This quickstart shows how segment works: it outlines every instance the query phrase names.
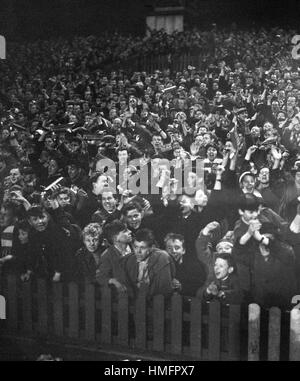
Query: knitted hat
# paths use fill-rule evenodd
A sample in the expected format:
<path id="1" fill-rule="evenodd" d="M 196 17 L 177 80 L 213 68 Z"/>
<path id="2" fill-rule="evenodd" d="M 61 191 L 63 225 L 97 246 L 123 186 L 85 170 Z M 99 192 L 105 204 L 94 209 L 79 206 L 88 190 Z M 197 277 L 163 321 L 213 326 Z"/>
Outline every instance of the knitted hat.
<path id="1" fill-rule="evenodd" d="M 225 242 L 233 247 L 234 237 L 233 231 L 228 231 L 224 236 L 218 243 L 216 246 L 216 248 L 217 248 L 219 244 Z"/>
<path id="2" fill-rule="evenodd" d="M 251 173 L 253 172 L 247 171 L 245 172 L 244 172 L 240 175 L 239 180 L 239 184 L 241 184 L 245 176 L 249 175 L 253 177 L 255 180 L 255 174 Z"/>

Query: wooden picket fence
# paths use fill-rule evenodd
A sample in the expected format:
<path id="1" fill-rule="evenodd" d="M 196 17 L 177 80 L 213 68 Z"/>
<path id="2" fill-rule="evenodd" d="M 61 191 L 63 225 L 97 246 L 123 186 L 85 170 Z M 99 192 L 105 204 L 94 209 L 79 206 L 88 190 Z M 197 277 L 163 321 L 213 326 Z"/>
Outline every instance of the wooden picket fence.
<path id="1" fill-rule="evenodd" d="M 300 311 L 294 308 L 290 314 L 283 313 L 277 308 L 272 308 L 268 311 L 262 311 L 258 305 L 254 304 L 244 307 L 234 305 L 224 306 L 217 302 L 201 303 L 197 298 L 184 298 L 179 295 L 173 295 L 171 299 L 166 300 L 163 296 L 157 296 L 150 300 L 146 298 L 145 294 L 142 290 L 136 300 L 129 299 L 127 295 L 116 296 L 110 288 L 102 288 L 89 284 L 75 284 L 49 283 L 42 279 L 22 283 L 12 274 L 2 280 L 1 294 L 5 296 L 7 305 L 7 318 L 4 322 L 4 332 L 9 335 L 52 338 L 74 342 L 79 345 L 99 344 L 124 351 L 129 350 L 152 355 L 156 357 L 160 354 L 172 358 L 196 360 L 268 360 L 277 361 L 283 359 L 300 360 Z"/>

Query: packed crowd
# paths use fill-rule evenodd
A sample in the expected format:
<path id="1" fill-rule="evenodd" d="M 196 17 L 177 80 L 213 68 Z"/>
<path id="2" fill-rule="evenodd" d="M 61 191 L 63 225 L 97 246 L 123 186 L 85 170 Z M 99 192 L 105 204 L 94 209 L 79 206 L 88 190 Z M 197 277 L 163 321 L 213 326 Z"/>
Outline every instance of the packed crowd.
<path id="1" fill-rule="evenodd" d="M 254 301 L 266 307 L 277 306 L 288 309 L 293 295 L 300 293 L 300 78 L 297 63 L 291 60 L 291 39 L 294 32 L 275 29 L 250 31 L 222 30 L 215 28 L 211 32 L 189 31 L 168 36 L 161 31 L 144 38 L 131 38 L 118 35 L 46 41 L 11 46 L 8 50 L 8 60 L 0 62 L 0 113 L 1 121 L 0 166 L 1 232 L 0 277 L 13 271 L 23 283 L 34 277 L 42 277 L 54 282 L 92 282 L 135 297 L 143 285 L 149 297 L 159 294 L 169 297 L 175 292 L 205 300 L 217 299 L 226 304 Z M 165 53 L 175 56 L 188 50 L 199 53 L 201 65 L 197 67 L 188 66 L 181 72 L 174 72 L 170 68 L 152 73 L 118 70 L 107 73 L 101 70 L 101 65 L 143 55 Z"/>

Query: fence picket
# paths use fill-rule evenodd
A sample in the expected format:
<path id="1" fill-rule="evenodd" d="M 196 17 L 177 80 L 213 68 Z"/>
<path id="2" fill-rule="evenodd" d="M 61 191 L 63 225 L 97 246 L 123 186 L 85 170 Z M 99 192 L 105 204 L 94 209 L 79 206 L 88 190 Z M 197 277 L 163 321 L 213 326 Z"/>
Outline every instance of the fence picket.
<path id="1" fill-rule="evenodd" d="M 69 297 L 68 301 L 69 307 L 69 337 L 74 338 L 78 338 L 79 336 L 79 298 L 78 285 L 73 282 L 69 284 Z"/>
<path id="2" fill-rule="evenodd" d="M 300 310 L 296 307 L 291 310 L 290 317 L 290 351 L 289 360 L 292 361 L 300 361 Z"/>
<path id="3" fill-rule="evenodd" d="M 182 298 L 180 295 L 176 294 L 172 296 L 171 305 L 171 352 L 174 354 L 181 354 L 182 350 Z"/>
<path id="4" fill-rule="evenodd" d="M 248 360 L 251 361 L 259 361 L 260 349 L 259 344 L 260 346 L 260 307 L 256 304 L 250 304 L 248 308 L 249 313 L 248 320 Z"/>
<path id="5" fill-rule="evenodd" d="M 104 344 L 110 344 L 112 339 L 111 330 L 111 323 L 112 307 L 111 302 L 112 304 L 111 295 L 111 289 L 107 287 L 106 287 L 101 290 L 101 317 L 102 315 L 101 322 L 101 342 Z"/>
<path id="6" fill-rule="evenodd" d="M 146 294 L 145 289 L 141 289 L 138 295 L 136 302 L 135 323 L 135 344 L 136 348 L 142 349 L 146 349 Z"/>
<path id="7" fill-rule="evenodd" d="M 128 308 L 128 295 L 125 293 L 120 293 L 118 296 L 118 344 L 122 346 L 128 346 L 128 336 L 129 338 L 128 331 L 129 326 L 128 323 L 128 317 L 129 313 Z"/>
<path id="8" fill-rule="evenodd" d="M 190 342 L 191 354 L 192 356 L 198 358 L 196 359 L 201 359 L 202 352 L 201 348 L 202 326 L 202 307 L 201 302 L 199 299 L 193 298 L 191 302 L 191 312 L 190 314 L 191 318 L 190 325 L 191 323 L 190 334 Z"/>
<path id="9" fill-rule="evenodd" d="M 85 286 L 85 336 L 86 340 L 91 341 L 95 340 L 95 285 L 86 283 Z"/>
<path id="10" fill-rule="evenodd" d="M 12 275 L 9 275 L 7 281 L 7 288 L 8 286 L 7 293 L 7 307 L 8 325 L 8 329 L 14 331 L 16 331 L 18 327 L 18 318 L 17 297 L 17 280 L 16 276 Z"/>
<path id="11" fill-rule="evenodd" d="M 48 296 L 46 280 L 44 279 L 38 279 L 37 282 L 37 292 L 38 314 L 38 332 L 42 334 L 46 334 L 47 333 L 48 321 Z"/>
<path id="12" fill-rule="evenodd" d="M 240 329 L 241 313 L 241 309 L 240 305 L 230 305 L 229 308 L 229 331 L 228 335 L 229 351 L 229 360 L 234 361 L 236 361 L 240 359 Z"/>
<path id="13" fill-rule="evenodd" d="M 221 305 L 217 302 L 208 303 L 208 316 L 202 316 L 202 306 L 200 301 L 195 298 L 191 300 L 190 313 L 183 314 L 183 298 L 179 295 L 174 295 L 171 300 L 171 310 L 166 312 L 164 297 L 160 295 L 154 298 L 151 319 L 148 326 L 147 311 L 147 301 L 145 293 L 141 293 L 136 301 L 135 318 L 136 337 L 135 342 L 136 348 L 147 349 L 147 334 L 153 326 L 153 351 L 163 352 L 168 349 L 168 341 L 165 342 L 165 319 L 171 320 L 171 341 L 170 352 L 177 355 L 183 352 L 182 336 L 186 321 L 190 319 L 190 354 L 192 358 L 200 360 L 207 355 L 209 360 L 221 360 L 221 323 L 227 322 L 221 314 Z M 48 317 L 49 312 L 48 301 L 53 297 L 54 335 L 64 337 L 64 325 L 63 316 L 64 310 L 63 287 L 62 283 L 55 283 L 50 287 L 45 279 L 37 279 L 37 291 L 35 291 L 35 283 L 29 282 L 18 284 L 17 278 L 13 275 L 9 275 L 2 278 L 4 287 L 3 292 L 7 300 L 7 324 L 11 332 L 16 332 L 19 327 L 21 332 L 32 333 L 35 320 L 35 299 L 37 299 L 37 332 L 41 334 L 50 334 L 51 322 Z M 268 361 L 280 361 L 281 346 L 289 343 L 281 343 L 281 320 L 283 316 L 279 308 L 274 307 L 269 310 L 268 331 Z M 227 360 L 240 360 L 241 327 L 241 306 L 229 305 L 229 314 L 228 336 L 226 346 L 229 350 Z M 248 361 L 256 361 L 260 359 L 260 328 L 261 310 L 259 306 L 251 303 L 248 307 Z M 85 340 L 94 341 L 96 334 L 96 307 L 99 308 L 95 298 L 95 289 L 94 285 L 86 284 L 84 304 L 85 312 Z M 101 343 L 111 344 L 112 340 L 112 307 L 112 297 L 110 288 L 103 288 L 101 292 Z M 117 308 L 118 312 L 118 335 L 117 340 L 118 344 L 128 348 L 130 335 L 129 315 L 133 310 L 129 306 L 128 295 L 119 295 Z M 68 336 L 79 339 L 79 314 L 80 310 L 79 289 L 77 284 L 71 283 L 69 287 L 68 305 L 69 309 L 69 325 Z M 294 308 L 290 314 L 290 321 L 289 360 L 294 361 L 300 361 L 300 310 Z M 202 324 L 208 324 L 208 351 L 202 348 Z M 22 298 L 22 311 L 19 311 L 18 302 Z"/>
<path id="14" fill-rule="evenodd" d="M 23 323 L 23 328 L 26 333 L 31 333 L 32 331 L 32 301 L 31 286 L 31 282 L 27 281 L 29 282 L 24 282 L 22 285 L 22 303 Z"/>
<path id="15" fill-rule="evenodd" d="M 269 324 L 268 347 L 268 361 L 279 361 L 280 359 L 280 347 L 281 325 L 281 313 L 280 309 L 276 307 L 272 307 L 269 312 Z"/>
<path id="16" fill-rule="evenodd" d="M 54 325 L 54 334 L 58 336 L 63 336 L 64 331 L 63 322 L 63 284 L 61 283 L 53 283 L 53 305 Z"/>
<path id="17" fill-rule="evenodd" d="M 210 302 L 209 305 L 209 345 L 208 354 L 209 360 L 217 361 L 220 360 L 220 348 L 221 326 L 220 307 L 220 303 L 218 302 Z"/>
<path id="18" fill-rule="evenodd" d="M 158 351 L 164 351 L 164 324 L 165 318 L 164 307 L 165 309 L 164 302 L 164 298 L 162 295 L 158 295 L 154 297 L 153 304 L 153 350 Z"/>

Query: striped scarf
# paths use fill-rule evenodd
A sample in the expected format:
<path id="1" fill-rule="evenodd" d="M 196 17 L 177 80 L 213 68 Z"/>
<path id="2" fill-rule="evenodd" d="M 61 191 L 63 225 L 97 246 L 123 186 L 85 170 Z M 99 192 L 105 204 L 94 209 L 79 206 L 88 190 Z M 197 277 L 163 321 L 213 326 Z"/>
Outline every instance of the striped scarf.
<path id="1" fill-rule="evenodd" d="M 0 254 L 2 258 L 10 254 L 11 254 L 13 240 L 14 226 L 15 225 L 10 225 L 3 230 L 1 234 L 1 254 Z"/>

